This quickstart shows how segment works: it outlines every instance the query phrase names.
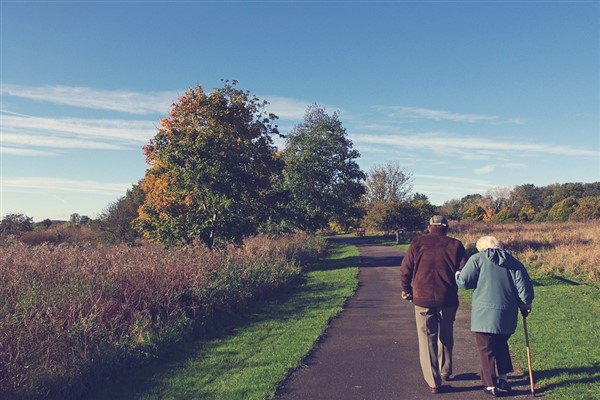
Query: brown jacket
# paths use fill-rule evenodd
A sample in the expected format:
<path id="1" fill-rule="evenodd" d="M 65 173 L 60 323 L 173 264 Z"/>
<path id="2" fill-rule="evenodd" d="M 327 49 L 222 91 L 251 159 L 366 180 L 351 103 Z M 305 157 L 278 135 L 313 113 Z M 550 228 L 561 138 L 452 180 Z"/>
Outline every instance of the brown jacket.
<path id="1" fill-rule="evenodd" d="M 412 292 L 414 305 L 423 307 L 443 307 L 458 306 L 458 289 L 455 280 L 455 272 L 463 267 L 467 260 L 465 248 L 459 240 L 438 233 L 432 232 L 414 239 L 411 243 L 408 251 L 404 257 L 401 266 L 401 285 L 403 291 Z"/>

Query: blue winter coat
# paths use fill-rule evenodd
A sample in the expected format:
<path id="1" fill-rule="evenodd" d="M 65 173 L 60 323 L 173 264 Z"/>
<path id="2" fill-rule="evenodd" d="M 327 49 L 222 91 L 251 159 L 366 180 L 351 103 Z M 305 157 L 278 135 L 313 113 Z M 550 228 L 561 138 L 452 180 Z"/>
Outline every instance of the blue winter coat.
<path id="1" fill-rule="evenodd" d="M 531 304 L 534 297 L 533 284 L 524 266 L 505 249 L 486 249 L 472 256 L 461 271 L 456 277 L 458 287 L 464 289 L 474 289 L 472 296 L 471 331 L 476 332 L 511 335 L 516 330 L 518 314 L 520 304 Z"/>

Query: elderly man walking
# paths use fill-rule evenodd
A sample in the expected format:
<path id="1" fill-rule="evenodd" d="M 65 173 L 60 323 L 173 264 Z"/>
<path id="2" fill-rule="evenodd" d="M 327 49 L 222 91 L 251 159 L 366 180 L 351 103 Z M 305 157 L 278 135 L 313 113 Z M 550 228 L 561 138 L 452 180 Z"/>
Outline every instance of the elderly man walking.
<path id="1" fill-rule="evenodd" d="M 432 393 L 441 393 L 442 380 L 450 380 L 452 373 L 453 327 L 459 302 L 455 273 L 465 265 L 467 257 L 463 244 L 458 240 L 447 236 L 448 222 L 443 216 L 435 215 L 429 221 L 428 234 L 415 238 L 411 243 L 401 265 L 402 298 L 414 302 L 421 368 L 425 379 Z"/>

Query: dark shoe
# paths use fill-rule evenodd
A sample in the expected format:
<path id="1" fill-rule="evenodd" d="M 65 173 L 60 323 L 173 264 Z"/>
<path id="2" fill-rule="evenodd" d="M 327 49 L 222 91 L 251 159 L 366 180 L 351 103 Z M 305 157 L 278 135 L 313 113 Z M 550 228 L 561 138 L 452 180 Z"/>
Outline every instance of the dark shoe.
<path id="1" fill-rule="evenodd" d="M 483 391 L 484 393 L 489 395 L 493 397 L 498 397 L 498 395 L 497 391 L 495 387 L 490 389 L 487 388 L 487 387 L 483 389 Z"/>
<path id="2" fill-rule="evenodd" d="M 452 380 L 452 379 L 451 375 L 443 375 L 442 377 L 443 381 L 447 382 Z"/>
<path id="3" fill-rule="evenodd" d="M 511 392 L 512 389 L 506 380 L 502 379 L 500 379 L 498 380 L 498 384 L 497 386 L 498 390 L 506 392 Z"/>

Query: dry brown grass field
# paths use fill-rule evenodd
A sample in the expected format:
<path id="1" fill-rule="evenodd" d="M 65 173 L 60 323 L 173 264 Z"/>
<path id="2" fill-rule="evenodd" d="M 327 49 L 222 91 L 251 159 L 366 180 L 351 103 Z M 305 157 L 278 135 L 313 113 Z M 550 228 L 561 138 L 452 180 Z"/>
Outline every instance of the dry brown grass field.
<path id="1" fill-rule="evenodd" d="M 502 241 L 507 249 L 528 267 L 529 271 L 535 275 L 552 275 L 600 286 L 600 221 L 594 220 L 583 223 L 579 222 L 508 223 L 504 224 L 494 224 L 468 221 L 456 222 L 450 222 L 450 235 L 461 240 L 467 249 L 473 251 L 478 238 L 484 235 L 493 235 Z"/>
<path id="2" fill-rule="evenodd" d="M 95 246 L 88 244 L 68 244 L 31 246 L 18 242 L 0 248 L 0 399 L 74 398 L 92 381 L 104 379 L 103 374 L 134 360 L 151 358 L 160 346 L 188 334 L 202 335 L 219 314 L 242 309 L 257 299 L 264 298 L 294 282 L 301 275 L 301 265 L 323 254 L 325 245 L 322 238 L 300 234 L 275 238 L 260 236 L 247 240 L 243 247 L 232 246 L 220 251 L 212 251 L 201 245 L 165 249 L 155 245 L 134 246 Z"/>

